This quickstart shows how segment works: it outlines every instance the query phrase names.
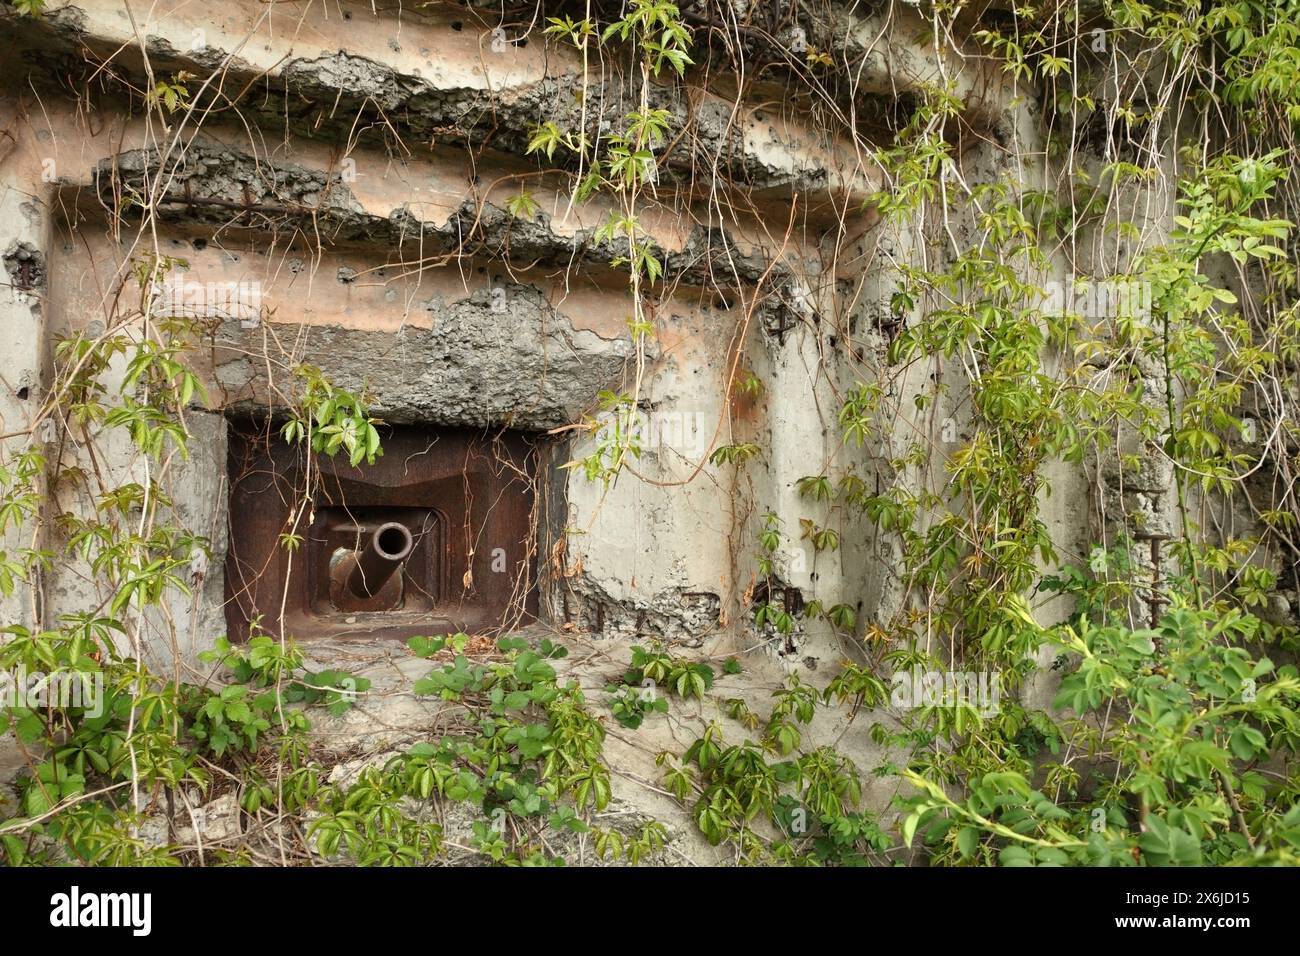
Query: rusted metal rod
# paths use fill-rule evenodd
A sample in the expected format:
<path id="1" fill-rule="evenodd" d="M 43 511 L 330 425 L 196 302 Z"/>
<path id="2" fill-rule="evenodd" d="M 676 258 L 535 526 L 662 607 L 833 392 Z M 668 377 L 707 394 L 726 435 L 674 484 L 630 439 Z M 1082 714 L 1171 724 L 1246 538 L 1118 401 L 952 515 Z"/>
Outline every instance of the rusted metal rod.
<path id="1" fill-rule="evenodd" d="M 414 545 L 412 533 L 406 526 L 398 522 L 387 522 L 376 529 L 369 539 L 356 554 L 355 563 L 348 578 L 348 589 L 359 598 L 366 599 L 374 597 L 410 554 Z"/>
<path id="2" fill-rule="evenodd" d="M 1135 541 L 1147 541 L 1150 545 L 1150 555 L 1152 566 L 1152 585 L 1148 588 L 1149 594 L 1146 600 L 1149 610 L 1149 626 L 1153 631 L 1159 624 L 1161 608 L 1170 602 L 1163 594 L 1162 560 L 1161 543 L 1171 538 L 1168 534 L 1149 532 L 1133 535 Z"/>

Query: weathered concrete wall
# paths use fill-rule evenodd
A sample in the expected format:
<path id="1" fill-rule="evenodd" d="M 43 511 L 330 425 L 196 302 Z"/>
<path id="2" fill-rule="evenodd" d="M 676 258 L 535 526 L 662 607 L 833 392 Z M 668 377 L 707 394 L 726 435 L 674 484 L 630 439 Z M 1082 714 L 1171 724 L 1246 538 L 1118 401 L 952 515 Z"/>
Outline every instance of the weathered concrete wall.
<path id="1" fill-rule="evenodd" d="M 871 153 L 926 84 L 951 82 L 968 107 L 953 135 L 962 188 L 1008 182 L 1046 189 L 1039 107 L 982 60 L 934 56 L 919 13 L 894 7 L 887 16 L 836 9 L 826 27 L 862 67 L 844 101 L 880 139 L 835 139 L 773 79 L 738 96 L 722 83 L 654 86 L 649 99 L 690 135 L 659 153 L 659 183 L 643 199 L 640 218 L 665 277 L 646 301 L 653 328 L 640 354 L 628 324 L 633 310 L 621 247 L 598 233 L 618 207 L 605 198 L 572 203 L 566 181 L 525 154 L 535 123 L 599 132 L 640 105 L 633 81 L 533 32 L 500 44 L 484 20 L 451 3 L 408 11 L 394 4 L 159 3 L 134 16 L 117 0 L 68 0 L 34 21 L 0 7 L 13 70 L 0 87 L 0 246 L 9 282 L 0 299 L 4 356 L 0 414 L 7 453 L 34 442 L 85 479 L 50 489 L 37 522 L 2 547 L 63 547 L 58 515 L 91 513 L 97 492 L 125 481 L 158 482 L 188 528 L 212 544 L 189 568 L 192 591 L 124 637 L 162 671 L 182 671 L 224 631 L 222 566 L 227 543 L 226 418 L 286 411 L 297 363 L 313 363 L 339 386 L 369 394 L 375 414 L 393 423 L 523 429 L 546 441 L 538 519 L 542 617 L 619 667 L 630 644 L 657 638 L 716 657 L 747 650 L 747 679 L 727 692 L 762 701 L 789 671 L 811 672 L 860 653 L 863 634 L 931 596 L 909 592 L 898 542 L 859 514 L 800 495 L 802 477 L 855 478 L 870 495 L 896 485 L 941 494 L 971 418 L 959 388 L 968 370 L 939 358 L 893 366 L 888 345 L 917 316 L 894 306 L 903 263 L 936 265 L 932 226 L 959 248 L 981 243 L 978 200 L 954 188 L 942 222 L 884 229 L 862 201 L 881 184 Z M 140 329 L 121 315 L 143 295 L 130 274 L 149 255 L 179 259 L 167 278 L 204 330 L 191 357 L 209 392 L 187 412 L 192 455 L 153 462 L 99 426 L 29 429 L 34 403 L 48 383 L 56 335 Z M 1147 454 L 1136 476 L 1052 464 L 1036 492 L 1063 560 L 1078 564 L 1125 529 L 1172 527 L 1171 475 L 1158 454 Z M 106 593 L 84 562 L 61 558 L 35 589 L 3 600 L 4 619 L 36 626 L 102 604 Z M 609 486 L 559 466 L 595 452 L 602 392 L 637 392 L 643 447 Z M 761 601 L 849 605 L 857 624 L 839 634 L 824 620 L 799 620 L 790 635 L 752 623 Z M 185 71 L 191 96 L 222 105 L 162 121 L 128 93 Z M 848 391 L 867 379 L 883 388 L 877 438 L 847 443 L 837 416 Z M 1106 224 L 1051 259 L 1047 279 L 1106 270 Z M 864 730 L 847 738 L 838 719 L 821 714 L 810 741 L 836 741 L 869 768 L 880 761 Z M 771 593 L 759 572 L 759 538 L 769 511 L 782 519 Z M 1140 191 L 1119 212 L 1168 229 L 1169 203 Z M 818 552 L 802 534 L 800 516 L 836 530 L 839 546 Z M 758 453 L 742 465 L 710 461 L 718 447 L 752 443 Z M 650 765 L 650 750 L 621 742 L 629 766 Z M 1046 598 L 1035 611 L 1053 621 L 1068 609 Z M 1045 679 L 1027 689 L 1033 704 L 1051 699 Z M 536 207 L 518 216 L 509 207 L 526 190 Z M 610 675 L 593 670 L 575 675 L 594 690 Z"/>
<path id="2" fill-rule="evenodd" d="M 40 94 L 12 87 L 4 100 L 6 207 L 22 210 L 5 245 L 31 252 L 49 289 L 6 305 L 44 318 L 22 340 L 19 380 L 38 385 L 52 335 L 111 327 L 124 298 L 141 294 L 127 277 L 144 254 L 182 259 L 167 279 L 188 301 L 226 284 L 239 302 L 186 306 L 209 330 L 194 360 L 210 386 L 210 411 L 242 413 L 280 406 L 295 362 L 315 363 L 339 386 L 368 391 L 386 421 L 550 430 L 573 425 L 595 409 L 599 392 L 626 388 L 636 375 L 625 272 L 609 264 L 619 249 L 594 235 L 613 210 L 608 200 L 576 205 L 522 156 L 528 130 L 541 119 L 582 121 L 572 93 L 591 81 L 573 50 L 537 40 L 498 51 L 452 7 L 418 15 L 348 6 L 341 16 L 231 2 L 221 17 L 180 4 L 158 6 L 141 22 L 110 0 L 54 5 L 36 21 L 4 14 Z M 639 396 L 651 447 L 616 484 L 608 490 L 572 471 L 566 485 L 567 560 L 548 595 L 553 615 L 612 637 L 661 636 L 698 645 L 705 636 L 730 632 L 752 612 L 754 515 L 795 503 L 794 483 L 840 445 L 826 416 L 836 358 L 817 329 L 835 312 L 836 278 L 824 273 L 818 239 L 838 207 L 855 206 L 872 185 L 850 143 L 837 142 L 785 115 L 693 90 L 693 156 L 716 156 L 749 192 L 743 203 L 666 187 L 641 213 L 672 290 L 658 302 Z M 192 95 L 204 84 L 272 83 L 275 93 L 243 102 L 239 117 L 191 116 L 172 130 L 128 113 L 111 93 L 86 111 L 48 84 L 53 70 L 117 50 L 113 68 L 126 78 L 192 72 Z M 166 466 L 214 551 L 196 607 L 164 627 L 198 648 L 216 636 L 207 597 L 219 593 L 222 539 L 221 448 L 208 414 L 195 411 L 200 459 Z M 858 586 L 839 570 L 844 553 L 800 561 L 789 582 L 830 605 Z M 470 165 L 463 145 L 393 150 L 391 136 L 336 135 L 367 112 L 382 114 L 400 136 L 475 143 L 480 152 Z M 86 571 L 69 565 L 54 572 L 41 614 L 48 621 L 88 601 Z M 750 440 L 772 450 L 746 470 L 707 462 L 717 445 Z M 627 110 L 625 92 L 603 83 L 586 119 L 597 126 Z M 742 368 L 765 378 L 768 392 L 754 402 L 727 393 Z M 511 216 L 505 204 L 525 186 L 539 207 L 532 217 Z M 104 466 L 134 475 L 145 466 L 124 446 Z M 141 229 L 131 199 L 153 199 L 159 212 Z M 665 91 L 663 104 L 684 122 L 687 100 Z M 665 176 L 689 160 L 678 150 L 667 161 Z M 89 500 L 64 501 L 60 491 L 51 507 L 86 507 Z M 594 438 L 578 438 L 571 452 L 581 458 Z M 766 332 L 773 317 L 789 331 Z"/>

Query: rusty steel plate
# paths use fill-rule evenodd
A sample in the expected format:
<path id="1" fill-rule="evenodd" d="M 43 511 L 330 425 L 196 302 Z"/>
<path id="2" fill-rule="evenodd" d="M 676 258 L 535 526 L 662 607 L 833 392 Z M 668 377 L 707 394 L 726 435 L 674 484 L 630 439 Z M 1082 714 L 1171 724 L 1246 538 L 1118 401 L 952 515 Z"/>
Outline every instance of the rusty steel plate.
<path id="1" fill-rule="evenodd" d="M 537 605 L 533 527 L 534 478 L 537 456 L 533 438 L 517 431 L 491 434 L 470 430 L 397 425 L 382 429 L 384 454 L 373 465 L 349 466 L 345 457 L 312 456 L 311 472 L 317 484 L 314 509 L 300 509 L 308 472 L 306 454 L 285 444 L 274 427 L 245 423 L 231 426 L 229 461 L 231 485 L 228 552 L 226 564 L 227 622 L 231 639 L 246 639 L 255 619 L 264 633 L 302 639 L 374 636 L 401 638 L 458 631 L 478 633 L 519 625 L 535 618 Z M 393 523 L 409 531 L 410 549 L 398 562 L 363 553 L 375 532 Z M 302 540 L 296 551 L 285 548 L 281 536 L 292 532 Z M 404 535 L 392 529 L 386 539 L 399 555 Z M 358 563 L 377 562 L 356 572 Z"/>

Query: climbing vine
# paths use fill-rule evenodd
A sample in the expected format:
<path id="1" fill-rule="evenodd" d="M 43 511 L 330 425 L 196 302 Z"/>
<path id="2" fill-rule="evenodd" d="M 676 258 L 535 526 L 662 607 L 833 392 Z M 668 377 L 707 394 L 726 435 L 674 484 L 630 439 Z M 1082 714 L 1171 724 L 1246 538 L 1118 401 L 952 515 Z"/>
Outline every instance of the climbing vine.
<path id="1" fill-rule="evenodd" d="M 822 687 L 790 673 L 763 714 L 739 696 L 717 700 L 713 666 L 657 643 L 633 646 L 600 704 L 628 735 L 689 711 L 703 719 L 685 750 L 658 753 L 659 788 L 680 804 L 699 836 L 747 863 L 1089 865 L 1296 863 L 1300 850 L 1300 696 L 1295 619 L 1280 593 L 1298 588 L 1296 367 L 1300 360 L 1300 248 L 1295 239 L 1300 6 L 1294 1 L 1108 3 L 977 11 L 964 4 L 881 5 L 879 36 L 916 46 L 936 68 L 891 97 L 856 89 L 854 75 L 871 51 L 846 39 L 842 9 L 797 1 L 742 15 L 730 3 L 546 3 L 520 22 L 582 61 L 576 124 L 539 114 L 521 150 L 574 206 L 609 205 L 588 239 L 625 278 L 631 385 L 599 396 L 569 467 L 605 489 L 636 474 L 660 306 L 677 283 L 646 215 L 668 195 L 703 199 L 723 219 L 720 181 L 741 205 L 734 116 L 720 144 L 700 144 L 693 90 L 778 82 L 856 161 L 829 195 L 836 222 L 813 243 L 829 266 L 816 276 L 788 250 L 808 201 L 795 195 L 783 222 L 763 210 L 772 260 L 742 294 L 732 248 L 711 251 L 708 292 L 740 298 L 725 378 L 730 403 L 772 395 L 756 368 L 771 368 L 790 334 L 815 341 L 809 400 L 837 445 L 786 490 L 737 518 L 737 562 L 749 570 L 744 634 L 786 653 L 809 628 L 830 634 L 846 659 Z M 61 337 L 48 394 L 0 466 L 0 531 L 19 543 L 0 554 L 0 587 L 43 619 L 41 580 L 58 561 L 80 562 L 97 600 L 44 626 L 6 625 L 0 667 L 43 674 L 75 691 L 69 704 L 4 707 L 0 727 L 16 739 L 26 767 L 0 836 L 5 862 L 211 863 L 195 834 L 197 803 L 227 789 L 267 839 L 217 853 L 217 862 L 298 862 L 315 857 L 379 865 L 425 864 L 446 856 L 448 808 L 471 807 L 472 853 L 499 864 L 554 864 L 556 834 L 589 838 L 597 856 L 637 863 L 668 846 L 664 824 L 646 818 L 628 832 L 595 822 L 613 799 L 603 710 L 556 670 L 563 646 L 505 635 L 474 657 L 465 634 L 414 638 L 411 651 L 434 662 L 411 691 L 456 707 L 455 727 L 339 781 L 311 747 L 312 716 L 344 714 L 369 685 L 342 670 L 311 671 L 291 637 L 255 632 L 244 646 L 203 634 L 210 674 L 150 664 L 147 644 L 160 632 L 177 645 L 177 611 L 203 582 L 213 542 L 187 525 L 168 487 L 193 442 L 191 411 L 210 404 L 195 359 L 211 329 L 158 306 L 160 285 L 187 264 L 154 245 L 121 270 L 106 326 Z M 307 464 L 280 546 L 297 550 L 316 503 L 321 455 L 372 466 L 384 448 L 367 391 L 341 388 L 299 355 L 268 353 L 280 417 L 264 438 L 294 447 Z M 863 563 L 861 541 L 890 555 L 889 596 L 800 593 L 781 556 L 805 545 L 820 568 Z M 159 130 L 193 122 L 212 106 L 211 78 L 151 72 L 133 100 Z M 725 420 L 682 485 L 705 473 L 741 483 L 773 450 Z M 165 175 L 121 196 L 109 220 L 139 214 L 146 234 L 167 194 Z M 875 746 L 873 765 L 816 727 L 837 717 Z M 628 94 L 617 126 L 601 120 L 595 87 L 608 83 Z M 505 206 L 519 226 L 543 212 L 525 186 Z M 1086 497 L 1074 527 L 1062 528 L 1052 494 Z M 132 447 L 131 468 L 109 468 L 102 450 L 112 440 Z M 17 15 L 41 17 L 39 0 L 18 0 Z"/>

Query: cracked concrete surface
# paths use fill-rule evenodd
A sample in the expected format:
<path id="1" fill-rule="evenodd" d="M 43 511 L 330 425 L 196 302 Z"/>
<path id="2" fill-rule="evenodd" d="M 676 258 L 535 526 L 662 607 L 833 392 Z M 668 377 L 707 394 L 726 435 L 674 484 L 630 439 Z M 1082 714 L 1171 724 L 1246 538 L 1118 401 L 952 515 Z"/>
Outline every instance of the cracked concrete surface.
<path id="1" fill-rule="evenodd" d="M 214 555 L 194 599 L 169 607 L 175 622 L 149 621 L 150 654 L 165 663 L 178 630 L 185 655 L 211 644 L 222 630 L 226 418 L 285 412 L 297 363 L 316 364 L 338 386 L 371 394 L 374 414 L 395 423 L 555 432 L 538 527 L 548 620 L 574 651 L 563 666 L 603 714 L 604 681 L 626 668 L 629 644 L 658 639 L 703 660 L 743 654 L 743 675 L 720 677 L 711 699 L 681 705 L 633 733 L 607 721 L 617 812 L 667 822 L 677 860 L 718 861 L 659 783 L 658 749 L 683 750 L 729 695 L 762 709 L 785 675 L 829 669 L 854 647 L 822 621 L 801 622 L 791 636 L 752 627 L 763 514 L 784 515 L 776 579 L 806 600 L 853 607 L 859 635 L 910 600 L 896 546 L 859 518 L 844 518 L 840 547 L 815 554 L 797 521 L 833 519 L 798 492 L 800 479 L 820 471 L 860 473 L 871 492 L 922 485 L 947 467 L 943 417 L 960 433 L 969 411 L 920 400 L 955 385 L 952 371 L 888 367 L 888 345 L 911 318 L 893 304 L 913 227 L 884 237 L 863 202 L 879 185 L 867 142 L 832 141 L 811 111 L 776 107 L 797 64 L 771 63 L 762 85 L 740 97 L 723 85 L 653 85 L 648 105 L 667 109 L 676 138 L 655 156 L 659 179 L 639 208 L 647 240 L 665 275 L 642 303 L 654 329 L 639 357 L 627 322 L 633 311 L 621 245 L 596 235 L 619 205 L 607 199 L 571 204 L 562 150 L 552 173 L 525 151 L 537 123 L 608 136 L 638 103 L 625 76 L 596 84 L 573 50 L 538 37 L 494 51 L 482 26 L 440 4 L 416 12 L 351 3 L 308 17 L 302 4 L 222 0 L 219 11 L 163 0 L 133 24 L 117 0 L 56 0 L 38 22 L 0 6 L 18 69 L 0 81 L 0 117 L 12 140 L 0 155 L 0 242 L 8 287 L 0 291 L 0 326 L 10 364 L 0 396 L 5 432 L 22 435 L 49 375 L 53 336 L 81 330 L 101 335 L 140 292 L 129 279 L 133 263 L 153 253 L 175 260 L 175 279 L 200 292 L 192 317 L 203 332 L 190 358 L 209 386 L 210 404 L 193 410 L 194 458 L 168 475 L 186 525 L 214 540 Z M 855 108 L 880 135 L 909 114 L 925 84 L 950 78 L 986 137 L 958 132 L 962 169 L 975 185 L 1028 177 L 998 145 L 1010 128 L 1030 153 L 1042 147 L 1030 104 L 1011 109 L 1001 77 L 928 56 L 918 13 L 904 11 L 884 44 L 880 17 L 832 3 L 825 19 L 800 23 L 813 46 L 838 36 L 860 70 Z M 316 741 L 347 773 L 437 731 L 439 708 L 409 695 L 409 682 L 427 667 L 396 644 L 310 645 L 319 662 L 359 669 L 376 687 L 353 713 L 317 724 Z M 600 452 L 600 433 L 583 427 L 609 395 L 638 388 L 637 409 L 666 427 L 609 486 L 557 466 Z M 244 95 L 238 114 L 146 122 L 127 87 L 143 88 L 145 57 L 157 78 L 189 70 L 192 96 Z M 71 563 L 51 573 L 40 603 L 0 598 L 8 619 L 32 622 L 103 601 L 87 570 Z M 1105 510 L 1167 520 L 1169 476 L 1147 455 L 1136 481 L 1108 471 L 1101 480 Z M 1087 476 L 1057 475 L 1055 497 L 1043 505 L 1067 550 L 1084 551 L 1094 531 Z M 835 412 L 868 374 L 887 382 L 899 415 L 874 422 L 880 438 L 848 445 Z M 867 744 L 865 727 L 827 712 L 809 739 L 839 743 L 867 772 L 884 758 Z M 140 480 L 140 456 L 123 440 L 104 449 L 106 475 Z M 959 200 L 950 211 L 955 238 L 977 242 L 974 212 Z M 760 451 L 741 468 L 709 459 L 716 448 L 751 444 Z M 250 294 L 235 310 L 202 297 L 233 288 Z M 899 461 L 917 436 L 933 444 L 922 463 Z M 146 229 L 128 199 L 161 199 Z M 771 56 L 771 42 L 756 33 L 740 40 L 757 56 Z M 537 207 L 523 216 L 509 210 L 526 191 Z M 93 502 L 64 494 L 59 507 L 91 509 Z M 891 796 L 864 777 L 876 807 Z M 64 462 L 91 467 L 75 446 Z M 77 97 L 50 80 L 69 76 Z M 773 26 L 790 9 L 771 3 Z"/>

